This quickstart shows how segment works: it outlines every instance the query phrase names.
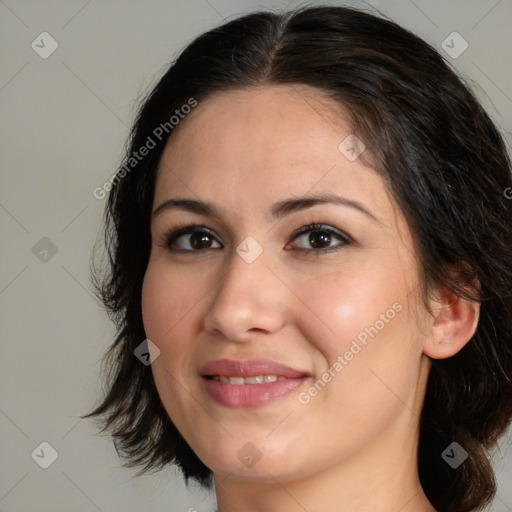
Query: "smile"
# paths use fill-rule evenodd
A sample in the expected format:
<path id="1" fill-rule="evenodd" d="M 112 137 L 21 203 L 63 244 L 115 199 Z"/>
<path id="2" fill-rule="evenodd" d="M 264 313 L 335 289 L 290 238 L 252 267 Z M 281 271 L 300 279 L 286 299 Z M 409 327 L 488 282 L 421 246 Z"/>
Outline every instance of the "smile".
<path id="1" fill-rule="evenodd" d="M 215 375 L 210 378 L 216 381 L 235 385 L 252 384 L 260 384 L 274 382 L 279 381 L 288 380 L 287 377 L 282 376 L 270 375 L 262 375 L 250 377 L 229 377 L 222 375 Z"/>

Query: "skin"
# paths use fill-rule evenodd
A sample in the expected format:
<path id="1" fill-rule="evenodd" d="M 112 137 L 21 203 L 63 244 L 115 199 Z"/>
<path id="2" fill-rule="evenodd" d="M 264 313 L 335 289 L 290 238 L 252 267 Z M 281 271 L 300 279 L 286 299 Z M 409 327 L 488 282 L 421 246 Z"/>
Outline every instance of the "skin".
<path id="1" fill-rule="evenodd" d="M 369 149 L 352 162 L 337 147 L 351 132 L 348 115 L 316 89 L 300 85 L 264 85 L 257 88 L 223 91 L 200 103 L 173 134 L 163 154 L 155 188 L 154 209 L 169 198 L 184 197 L 213 203 L 224 215 L 219 219 L 179 209 L 165 209 L 152 219 L 152 250 L 143 285 L 142 304 L 146 335 L 161 351 L 151 366 L 158 392 L 171 419 L 200 459 L 214 472 L 219 512 L 374 511 L 405 512 L 434 511 L 420 487 L 417 470 L 418 421 L 432 358 L 453 356 L 471 337 L 478 321 L 478 308 L 438 288 L 429 299 L 433 314 L 428 313 L 420 298 L 420 270 L 411 232 L 380 176 L 370 167 Z M 242 359 L 263 356 L 313 374 L 309 382 L 286 398 L 255 409 L 231 409 L 213 402 L 204 390 L 199 371 L 204 362 L 222 358 Z M 298 394 L 308 390 L 349 348 L 358 335 L 398 303 L 402 309 L 306 404 L 299 402 Z M 322 204 L 275 219 L 268 217 L 272 205 L 280 200 L 333 191 L 363 205 L 376 219 L 346 205 Z M 193 252 L 190 233 L 175 241 L 173 248 L 190 249 L 188 253 L 175 253 L 165 246 L 166 233 L 179 223 L 197 223 L 215 233 Z M 355 242 L 347 245 L 334 235 L 322 245 L 307 240 L 311 232 L 293 239 L 292 232 L 314 221 L 348 234 Z M 238 255 L 235 249 L 250 235 L 264 250 L 251 264 Z M 236 455 L 249 442 L 256 446 L 262 457 L 249 469 Z M 339 246 L 341 250 L 322 254 L 320 248 Z"/>

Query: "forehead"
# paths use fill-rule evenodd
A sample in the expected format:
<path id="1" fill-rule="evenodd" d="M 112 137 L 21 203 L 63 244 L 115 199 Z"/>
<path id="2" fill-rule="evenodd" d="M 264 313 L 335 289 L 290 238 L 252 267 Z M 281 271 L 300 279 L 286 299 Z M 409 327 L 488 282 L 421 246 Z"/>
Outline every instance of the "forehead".
<path id="1" fill-rule="evenodd" d="M 166 198 L 170 193 L 214 201 L 233 202 L 233 206 L 243 210 L 244 205 L 260 206 L 292 195 L 300 196 L 308 192 L 339 192 L 354 197 L 384 201 L 385 191 L 383 181 L 369 165 L 371 158 L 367 151 L 351 162 L 339 147 L 352 134 L 349 115 L 340 105 L 327 97 L 322 91 L 305 85 L 267 85 L 251 88 L 224 91 L 213 95 L 198 105 L 181 123 L 169 141 L 160 162 L 155 194 L 155 203 Z"/>

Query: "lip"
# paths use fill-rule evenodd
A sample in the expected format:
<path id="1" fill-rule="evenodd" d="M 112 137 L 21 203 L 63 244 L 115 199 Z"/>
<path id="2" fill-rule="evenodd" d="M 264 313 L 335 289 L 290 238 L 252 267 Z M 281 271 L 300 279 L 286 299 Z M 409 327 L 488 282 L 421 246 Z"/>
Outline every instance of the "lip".
<path id="1" fill-rule="evenodd" d="M 308 372 L 298 370 L 277 362 L 267 359 L 252 359 L 242 360 L 221 359 L 207 362 L 200 370 L 200 375 L 204 377 L 208 376 L 221 375 L 228 377 L 249 377 L 261 375 L 270 375 L 283 376 L 289 379 L 294 379 L 309 376 Z"/>
<path id="2" fill-rule="evenodd" d="M 264 406 L 283 398 L 297 390 L 312 376 L 308 372 L 301 371 L 271 360 L 265 359 L 237 360 L 222 359 L 206 363 L 199 371 L 208 396 L 218 404 L 231 408 L 251 408 Z M 220 375 L 228 377 L 252 377 L 260 375 L 273 375 L 286 377 L 286 380 L 257 384 L 243 384 L 239 385 L 221 382 L 211 379 L 215 375 Z"/>

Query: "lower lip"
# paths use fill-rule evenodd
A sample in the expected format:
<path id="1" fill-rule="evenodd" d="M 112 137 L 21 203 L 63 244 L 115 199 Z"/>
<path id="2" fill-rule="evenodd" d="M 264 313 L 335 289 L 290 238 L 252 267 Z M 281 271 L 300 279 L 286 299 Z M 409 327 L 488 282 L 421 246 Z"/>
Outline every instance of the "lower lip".
<path id="1" fill-rule="evenodd" d="M 249 408 L 261 406 L 274 402 L 294 392 L 303 385 L 307 377 L 291 379 L 259 384 L 247 384 L 237 385 L 221 382 L 203 377 L 207 392 L 212 399 L 219 404 L 227 407 L 236 408 Z"/>

